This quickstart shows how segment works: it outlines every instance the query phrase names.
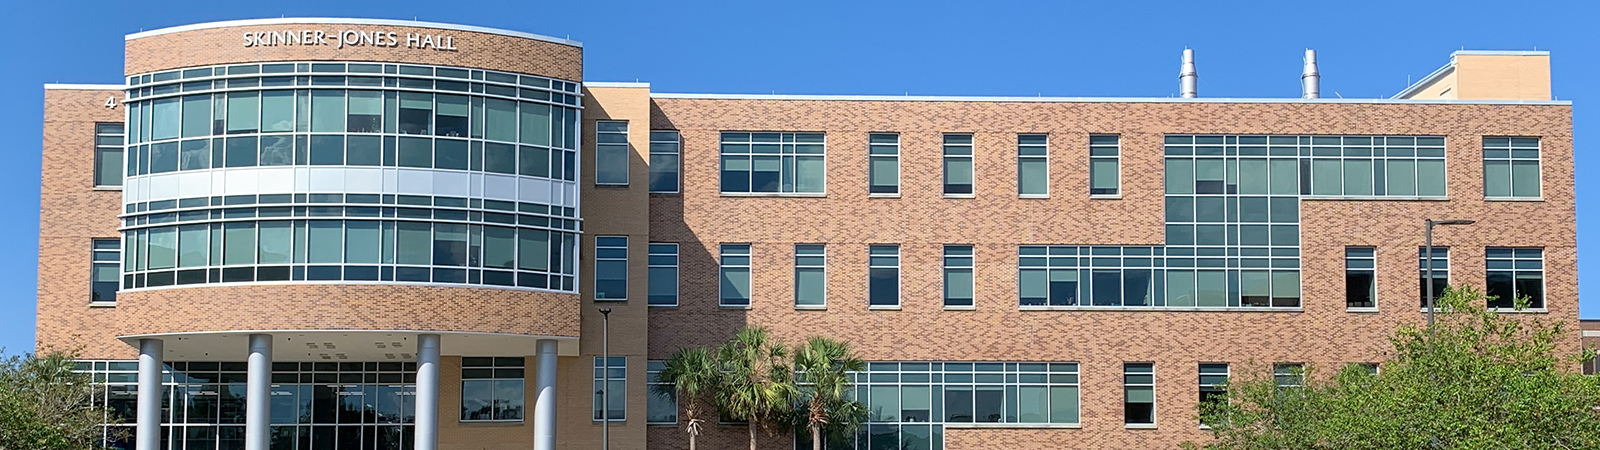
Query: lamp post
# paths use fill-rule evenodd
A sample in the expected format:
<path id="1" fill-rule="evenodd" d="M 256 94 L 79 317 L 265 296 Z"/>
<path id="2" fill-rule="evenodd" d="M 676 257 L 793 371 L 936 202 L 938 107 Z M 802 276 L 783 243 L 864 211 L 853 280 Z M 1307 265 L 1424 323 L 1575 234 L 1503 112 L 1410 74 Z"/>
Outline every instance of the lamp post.
<path id="1" fill-rule="evenodd" d="M 601 408 L 602 432 L 602 450 L 609 450 L 609 378 L 609 314 L 613 311 L 609 308 L 598 308 L 603 317 L 602 370 L 603 376 L 602 387 L 600 391 L 602 398 Z"/>
<path id="2" fill-rule="evenodd" d="M 1426 302 L 1427 324 L 1430 330 L 1434 324 L 1434 306 L 1435 297 L 1433 271 L 1433 263 L 1434 253 L 1432 243 L 1433 227 L 1437 225 L 1469 225 L 1476 222 L 1472 220 L 1443 220 L 1437 221 L 1430 219 L 1425 219 L 1426 226 L 1425 233 L 1425 268 Z"/>

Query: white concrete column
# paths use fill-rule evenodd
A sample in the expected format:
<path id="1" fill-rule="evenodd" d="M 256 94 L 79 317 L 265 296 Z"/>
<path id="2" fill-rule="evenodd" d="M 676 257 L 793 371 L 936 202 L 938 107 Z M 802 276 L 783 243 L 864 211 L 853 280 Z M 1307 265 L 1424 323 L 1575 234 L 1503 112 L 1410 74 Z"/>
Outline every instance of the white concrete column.
<path id="1" fill-rule="evenodd" d="M 252 334 L 248 336 L 247 385 L 245 431 L 245 450 L 269 450 L 270 440 L 270 391 L 273 337 L 268 334 Z"/>
<path id="2" fill-rule="evenodd" d="M 163 362 L 164 342 L 159 339 L 139 339 L 140 348 L 137 399 L 136 430 L 136 450 L 158 450 L 162 442 L 161 436 L 162 426 L 161 410 L 163 390 Z"/>
<path id="3" fill-rule="evenodd" d="M 416 417 L 414 427 L 414 450 L 437 450 L 437 432 L 439 418 L 440 360 L 440 336 L 436 334 L 419 334 L 418 339 L 418 370 L 416 378 L 415 398 L 416 406 L 415 411 Z"/>
<path id="4" fill-rule="evenodd" d="M 556 450 L 555 440 L 556 428 L 556 391 L 558 342 L 554 340 L 537 340 L 536 345 L 536 370 L 534 382 L 534 389 L 536 394 L 533 412 L 534 438 L 534 450 Z"/>

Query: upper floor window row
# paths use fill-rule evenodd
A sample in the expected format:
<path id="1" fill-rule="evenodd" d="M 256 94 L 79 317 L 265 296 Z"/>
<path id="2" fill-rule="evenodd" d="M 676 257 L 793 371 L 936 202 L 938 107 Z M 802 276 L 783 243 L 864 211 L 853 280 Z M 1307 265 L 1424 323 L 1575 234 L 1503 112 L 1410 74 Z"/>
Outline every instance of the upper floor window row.
<path id="1" fill-rule="evenodd" d="M 1346 136 L 1174 136 L 1165 137 L 1165 153 L 1167 157 L 1166 194 L 1273 195 L 1368 197 L 1442 197 L 1446 195 L 1444 137 Z"/>
<path id="2" fill-rule="evenodd" d="M 153 96 L 212 89 L 281 85 L 323 86 L 334 85 L 398 87 L 412 89 L 435 89 L 531 98 L 575 105 L 581 90 L 578 83 L 537 76 L 463 68 L 392 64 L 318 62 L 247 64 L 193 68 L 128 76 L 129 99 L 138 99 Z"/>
<path id="3" fill-rule="evenodd" d="M 825 137 L 824 133 L 724 132 L 721 136 L 721 191 L 725 194 L 821 194 L 825 192 L 826 169 L 825 158 Z"/>
<path id="4" fill-rule="evenodd" d="M 1484 175 L 1484 194 L 1486 198 L 1511 198 L 1534 199 L 1541 197 L 1541 180 L 1540 139 L 1536 137 L 1486 137 L 1483 141 Z"/>

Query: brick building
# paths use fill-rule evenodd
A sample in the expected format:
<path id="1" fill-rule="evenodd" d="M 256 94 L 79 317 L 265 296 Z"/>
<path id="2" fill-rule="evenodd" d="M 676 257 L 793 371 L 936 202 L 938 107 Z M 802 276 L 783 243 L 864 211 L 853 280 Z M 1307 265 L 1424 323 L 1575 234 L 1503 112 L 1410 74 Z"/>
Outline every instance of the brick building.
<path id="1" fill-rule="evenodd" d="M 1310 75 L 1305 99 L 1241 99 L 1173 98 L 862 97 L 653 93 L 647 84 L 583 82 L 581 45 L 569 40 L 467 26 L 363 19 L 271 19 L 197 24 L 129 35 L 123 84 L 45 86 L 38 348 L 82 348 L 86 369 L 111 385 L 106 400 L 127 423 L 118 445 L 137 449 L 510 449 L 686 447 L 674 400 L 649 393 L 652 370 L 676 348 L 718 344 L 744 325 L 763 325 L 787 343 L 818 334 L 849 341 L 870 364 L 856 390 L 873 412 L 858 435 L 832 447 L 916 449 L 1037 448 L 1156 448 L 1204 438 L 1195 411 L 1228 378 L 1383 360 L 1394 328 L 1421 320 L 1430 260 L 1434 285 L 1467 284 L 1535 300 L 1523 313 L 1578 324 L 1571 105 L 1551 100 L 1547 52 L 1456 52 L 1448 65 L 1390 100 L 1321 99 Z M 721 449 L 745 445 L 743 424 L 710 425 L 700 445 Z M 1423 251 L 1425 219 L 1475 221 L 1434 227 L 1432 259 Z M 764 433 L 762 448 L 789 448 L 796 435 Z"/>

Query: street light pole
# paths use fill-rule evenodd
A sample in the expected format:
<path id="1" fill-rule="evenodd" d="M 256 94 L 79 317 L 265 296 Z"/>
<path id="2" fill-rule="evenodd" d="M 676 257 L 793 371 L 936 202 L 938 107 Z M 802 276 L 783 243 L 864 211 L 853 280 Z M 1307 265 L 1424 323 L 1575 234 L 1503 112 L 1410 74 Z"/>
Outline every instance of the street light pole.
<path id="1" fill-rule="evenodd" d="M 609 314 L 613 311 L 609 308 L 598 308 L 603 317 L 602 371 L 603 379 L 601 391 L 602 401 L 601 407 L 602 433 L 602 450 L 609 450 L 609 389 L 610 385 L 609 368 Z"/>
<path id="2" fill-rule="evenodd" d="M 1437 221 L 1430 219 L 1425 219 L 1425 268 L 1426 304 L 1427 324 L 1430 331 L 1434 324 L 1435 295 L 1433 271 L 1434 250 L 1432 244 L 1433 227 L 1437 225 L 1469 225 L 1476 222 L 1472 220 L 1445 220 Z"/>

